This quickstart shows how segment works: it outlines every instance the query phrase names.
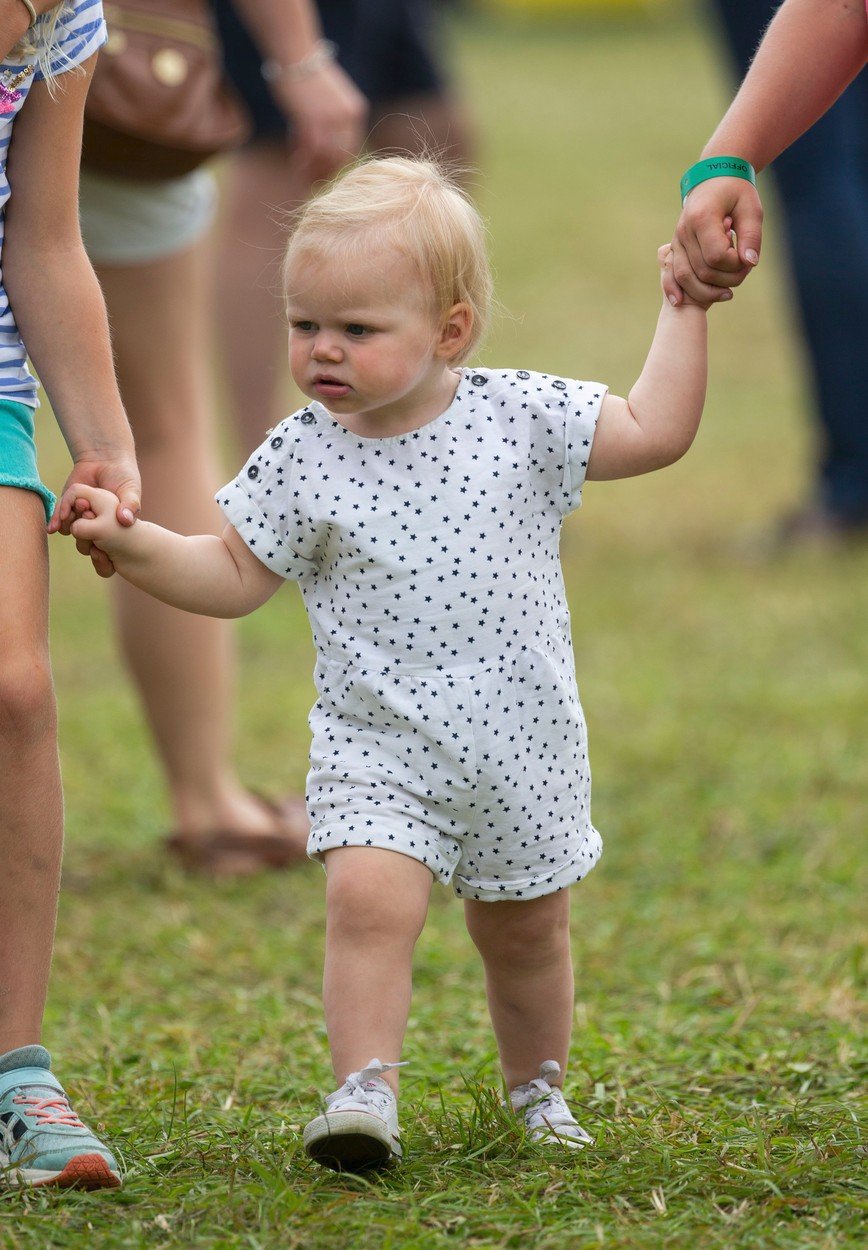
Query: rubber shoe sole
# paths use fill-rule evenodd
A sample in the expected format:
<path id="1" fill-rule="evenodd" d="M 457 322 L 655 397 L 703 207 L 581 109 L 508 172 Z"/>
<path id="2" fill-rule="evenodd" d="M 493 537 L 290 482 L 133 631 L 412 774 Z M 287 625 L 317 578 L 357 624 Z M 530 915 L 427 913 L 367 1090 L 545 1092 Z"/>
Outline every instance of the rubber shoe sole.
<path id="1" fill-rule="evenodd" d="M 105 1158 L 99 1153 L 86 1153 L 73 1157 L 60 1172 L 43 1169 L 11 1166 L 0 1176 L 0 1183 L 28 1187 L 54 1186 L 60 1188 L 77 1188 L 87 1190 L 120 1187 L 122 1182 L 119 1174 L 110 1168 Z"/>
<path id="2" fill-rule="evenodd" d="M 311 1159 L 338 1172 L 360 1172 L 386 1166 L 402 1154 L 400 1143 L 392 1135 L 387 1124 L 379 1117 L 363 1112 L 346 1111 L 320 1115 L 305 1126 L 303 1137 L 305 1151 Z"/>

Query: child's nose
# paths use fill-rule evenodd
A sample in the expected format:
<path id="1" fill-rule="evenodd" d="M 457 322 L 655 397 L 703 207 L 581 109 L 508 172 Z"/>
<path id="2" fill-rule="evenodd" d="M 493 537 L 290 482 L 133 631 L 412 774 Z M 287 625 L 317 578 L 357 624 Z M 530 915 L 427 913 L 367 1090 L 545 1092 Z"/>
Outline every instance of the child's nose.
<path id="1" fill-rule="evenodd" d="M 333 361 L 338 360 L 342 357 L 342 352 L 337 338 L 333 335 L 326 333 L 321 333 L 317 335 L 314 343 L 313 352 L 314 357 L 319 360 L 329 360 Z"/>

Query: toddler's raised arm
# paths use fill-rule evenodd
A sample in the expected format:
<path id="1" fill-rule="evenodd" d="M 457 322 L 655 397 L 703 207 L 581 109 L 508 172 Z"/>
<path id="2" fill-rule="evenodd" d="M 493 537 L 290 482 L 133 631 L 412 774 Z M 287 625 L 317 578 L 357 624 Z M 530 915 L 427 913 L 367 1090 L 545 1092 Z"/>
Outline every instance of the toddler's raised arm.
<path id="1" fill-rule="evenodd" d="M 605 480 L 637 475 L 670 465 L 685 454 L 695 437 L 704 405 L 707 371 L 707 306 L 688 301 L 676 308 L 664 299 L 653 341 L 641 374 L 625 399 L 609 394 L 603 402 L 588 462 L 587 476 L 589 480 Z M 662 270 L 670 263 L 671 249 L 667 244 L 657 252 Z"/>
<path id="2" fill-rule="evenodd" d="M 78 518 L 70 527 L 74 538 L 89 540 L 110 557 L 116 569 L 126 580 L 168 604 L 190 612 L 217 617 L 238 617 L 249 613 L 266 601 L 284 581 L 256 558 L 231 525 L 226 527 L 221 537 L 206 535 L 186 537 L 139 519 L 132 527 L 122 527 L 116 519 L 117 499 L 112 493 L 89 486 L 74 486 Z"/>

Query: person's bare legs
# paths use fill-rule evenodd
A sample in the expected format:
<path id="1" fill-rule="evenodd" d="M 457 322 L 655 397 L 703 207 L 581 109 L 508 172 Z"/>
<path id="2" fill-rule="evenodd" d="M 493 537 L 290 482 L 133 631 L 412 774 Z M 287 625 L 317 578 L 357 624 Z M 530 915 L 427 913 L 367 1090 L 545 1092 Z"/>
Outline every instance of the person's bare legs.
<path id="1" fill-rule="evenodd" d="M 216 270 L 215 316 L 222 359 L 224 363 L 231 415 L 244 457 L 263 441 L 267 430 L 287 416 L 290 387 L 287 357 L 287 334 L 280 289 L 280 265 L 286 244 L 286 214 L 309 196 L 311 188 L 302 168 L 283 143 L 263 141 L 246 148 L 231 159 L 226 175 L 218 242 L 215 252 Z"/>
<path id="2" fill-rule="evenodd" d="M 96 265 L 110 315 L 120 387 L 135 436 L 143 483 L 144 516 L 181 533 L 219 532 L 223 525 L 212 495 L 219 483 L 213 440 L 208 369 L 208 257 L 203 244 L 164 259 L 143 265 Z M 117 618 L 123 651 L 143 703 L 167 777 L 176 831 L 189 835 L 225 829 L 245 833 L 270 832 L 275 822 L 260 802 L 240 785 L 231 763 L 231 715 L 235 682 L 231 628 L 227 622 L 190 615 L 161 604 L 118 578 L 113 579 Z M 306 837 L 302 819 L 297 853 L 303 856 Z"/>
<path id="3" fill-rule="evenodd" d="M 433 879 L 431 872 L 422 863 L 401 854 L 377 848 L 349 847 L 327 851 L 325 855 L 327 882 L 326 952 L 323 987 L 324 1009 L 335 1077 L 340 1087 L 350 1072 L 361 1070 L 374 1057 L 389 1063 L 399 1061 L 410 1007 L 412 988 L 412 960 L 414 947 L 425 922 Z M 383 1078 L 397 1091 L 397 1072 L 384 1073 Z"/>
<path id="4" fill-rule="evenodd" d="M 4 885 L 0 918 L 0 1053 L 39 1042 L 53 946 L 63 838 L 62 796 L 56 736 L 56 710 L 49 662 L 47 617 L 48 575 L 44 509 L 36 492 L 0 486 L 0 531 L 3 535 L 0 604 L 0 854 Z"/>
<path id="5" fill-rule="evenodd" d="M 468 931 L 483 959 L 489 1008 L 507 1088 L 511 1090 L 538 1077 L 541 1063 L 553 1058 L 561 1068 L 560 1085 L 567 1064 L 574 1005 L 574 986 L 569 929 L 569 890 L 565 890 L 530 901 L 465 902 L 465 915 Z"/>

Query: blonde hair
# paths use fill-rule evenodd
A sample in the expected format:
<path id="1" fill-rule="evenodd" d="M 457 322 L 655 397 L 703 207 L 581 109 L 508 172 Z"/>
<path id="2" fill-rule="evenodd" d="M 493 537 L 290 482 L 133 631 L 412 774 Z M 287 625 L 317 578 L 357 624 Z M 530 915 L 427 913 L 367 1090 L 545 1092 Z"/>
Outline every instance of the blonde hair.
<path id="1" fill-rule="evenodd" d="M 287 287 L 292 266 L 301 256 L 322 251 L 333 257 L 337 251 L 348 266 L 369 254 L 372 240 L 395 248 L 413 261 L 430 290 L 435 316 L 442 317 L 457 303 L 466 303 L 472 311 L 472 331 L 465 349 L 453 358 L 453 363 L 463 363 L 479 345 L 487 326 L 492 299 L 492 278 L 486 248 L 486 230 L 477 209 L 444 169 L 433 160 L 398 157 L 372 157 L 351 166 L 295 214 L 283 266 L 284 291 Z"/>
<path id="2" fill-rule="evenodd" d="M 37 68 L 42 74 L 50 90 L 55 77 L 51 67 L 58 59 L 59 43 L 56 39 L 56 29 L 61 19 L 74 9 L 73 0 L 65 0 L 41 16 L 17 43 L 8 56 L 11 61 L 23 60 L 35 55 Z"/>

